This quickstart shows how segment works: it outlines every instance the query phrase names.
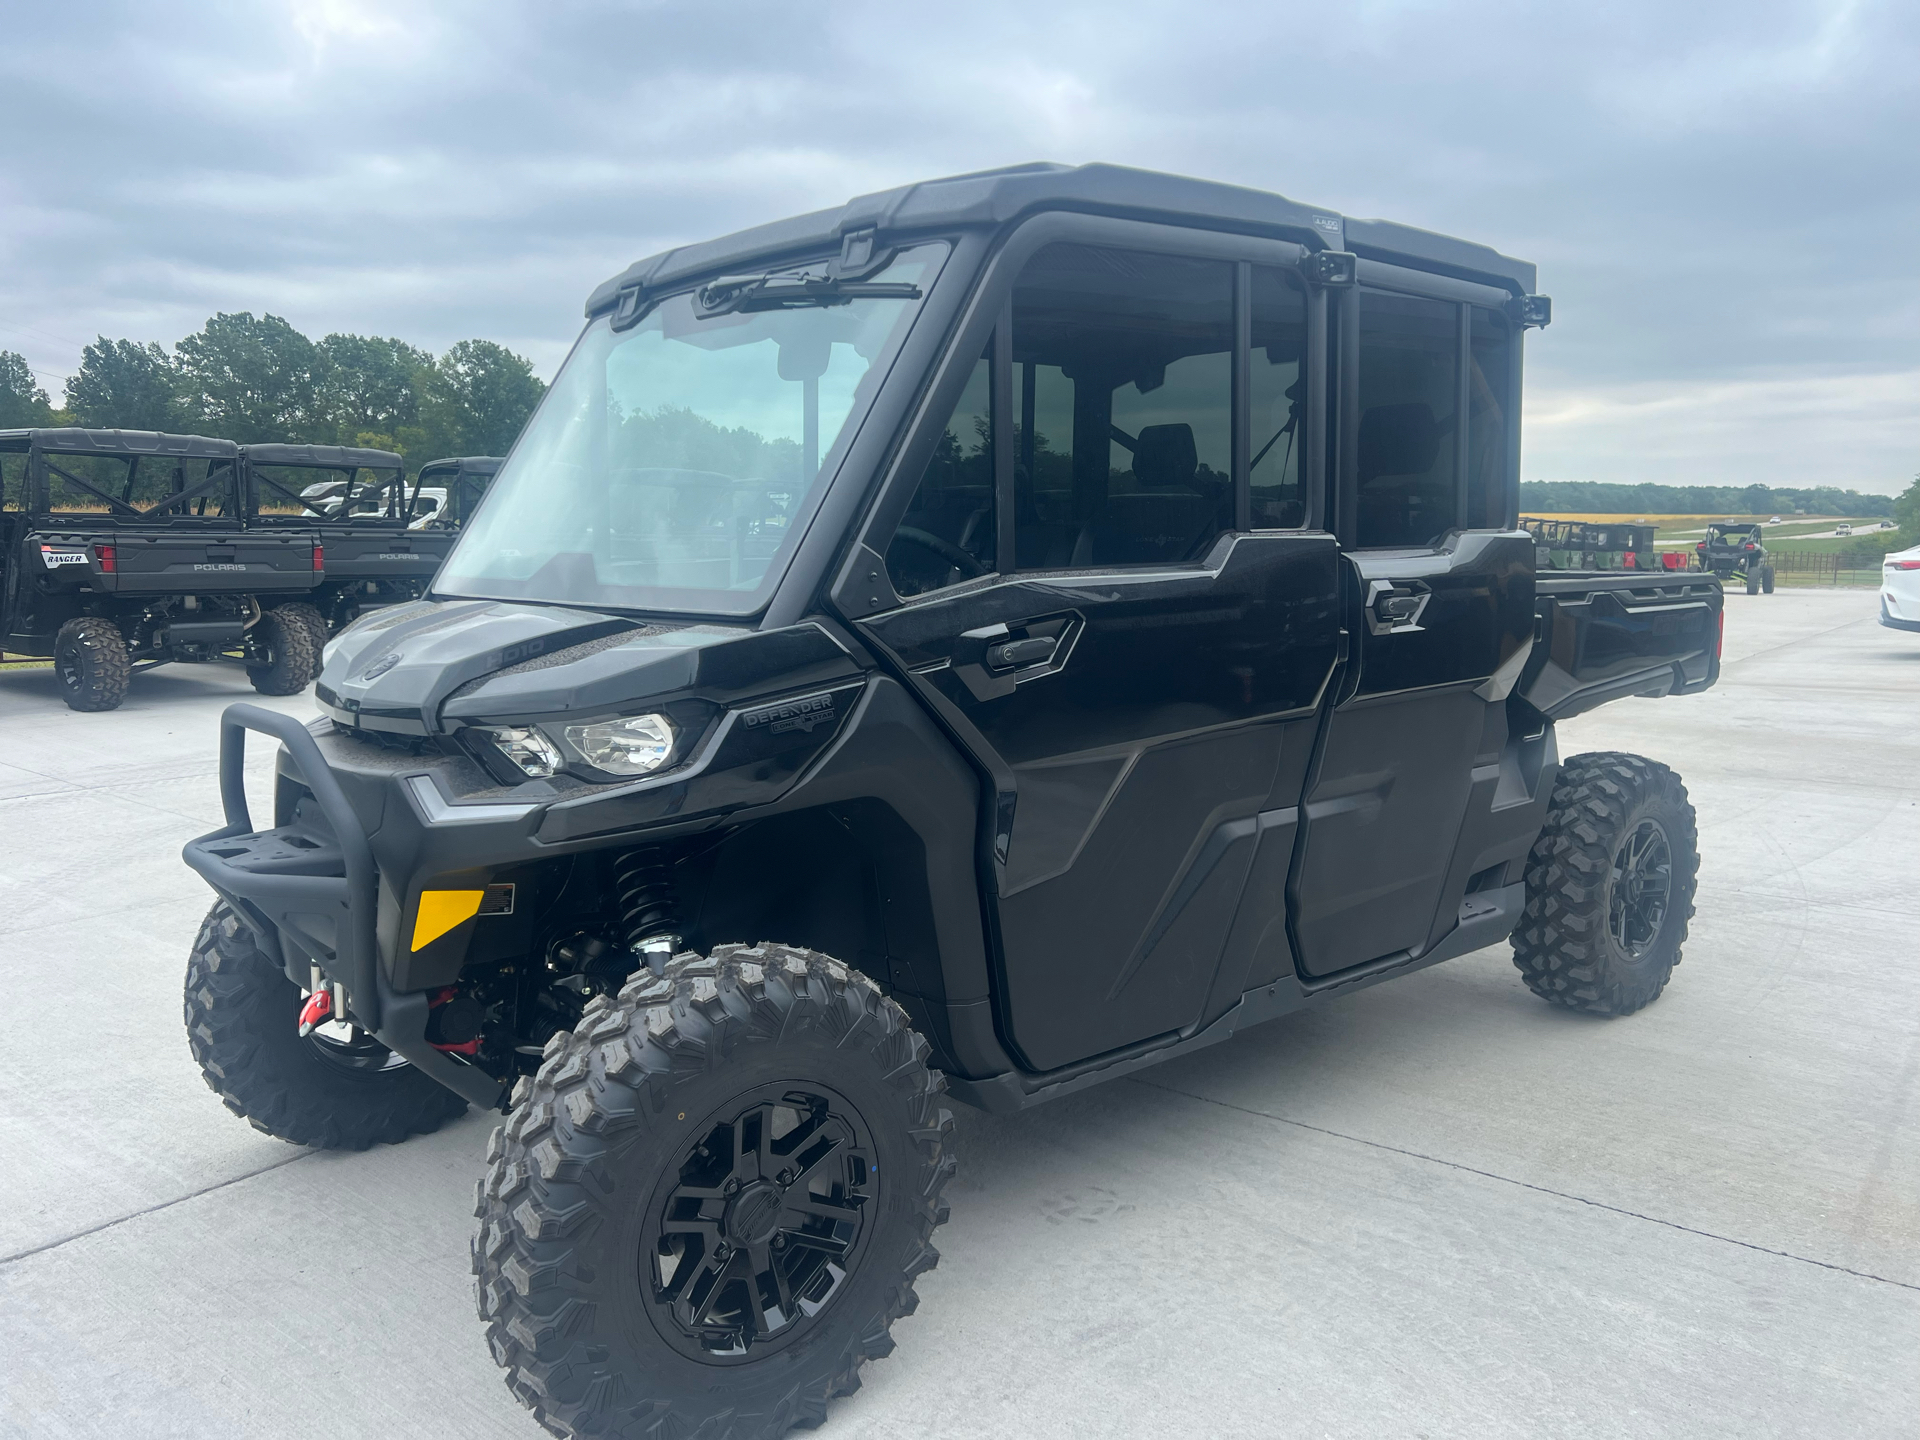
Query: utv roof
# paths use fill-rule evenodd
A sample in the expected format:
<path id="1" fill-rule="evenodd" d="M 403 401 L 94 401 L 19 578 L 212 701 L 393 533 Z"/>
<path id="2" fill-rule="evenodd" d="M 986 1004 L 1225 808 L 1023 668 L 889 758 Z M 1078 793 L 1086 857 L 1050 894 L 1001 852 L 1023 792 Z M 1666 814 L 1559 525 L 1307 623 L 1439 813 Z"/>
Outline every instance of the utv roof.
<path id="1" fill-rule="evenodd" d="M 468 456 L 464 457 L 447 457 L 427 462 L 420 467 L 419 475 L 423 478 L 431 474 L 478 474 L 491 475 L 496 473 L 504 461 L 504 457 L 490 456 Z"/>
<path id="2" fill-rule="evenodd" d="M 244 452 L 249 460 L 262 464 L 319 467 L 346 469 L 361 467 L 377 469 L 404 469 L 404 458 L 392 452 L 340 446 L 270 443 L 247 446 Z"/>
<path id="3" fill-rule="evenodd" d="M 240 450 L 234 442 L 209 437 L 128 430 L 65 428 L 0 430 L 0 450 L 25 450 L 32 446 L 61 453 L 131 455 L 163 455 L 187 457 L 234 458 Z"/>
<path id="4" fill-rule="evenodd" d="M 1080 166 L 1036 163 L 926 181 L 853 199 L 843 206 L 754 227 L 718 239 L 676 248 L 638 262 L 594 289 L 585 306 L 588 317 L 610 308 L 622 289 L 660 290 L 702 274 L 804 252 L 836 248 L 846 234 L 872 229 L 878 241 L 963 228 L 997 228 L 1034 210 L 1065 209 L 1284 238 L 1319 249 L 1350 250 L 1362 256 L 1491 284 L 1520 295 L 1533 293 L 1536 266 L 1501 255 L 1491 248 L 1389 221 L 1355 219 L 1267 192 L 1222 183 L 1099 163 Z"/>

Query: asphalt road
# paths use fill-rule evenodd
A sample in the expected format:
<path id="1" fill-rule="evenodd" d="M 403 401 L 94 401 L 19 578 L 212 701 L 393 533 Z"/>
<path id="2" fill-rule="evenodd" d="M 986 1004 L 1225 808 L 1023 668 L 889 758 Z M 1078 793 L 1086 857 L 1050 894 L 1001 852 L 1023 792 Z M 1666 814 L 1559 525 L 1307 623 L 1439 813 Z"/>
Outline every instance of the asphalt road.
<path id="1" fill-rule="evenodd" d="M 919 1311 L 822 1432 L 839 1440 L 1037 1436 L 1907 1436 L 1920 1434 L 1920 640 L 1878 627 L 1868 594 L 1784 592 L 1729 596 L 1724 681 L 1704 697 L 1617 703 L 1562 727 L 1562 749 L 1631 748 L 1675 765 L 1699 806 L 1703 857 L 1698 914 L 1672 987 L 1648 1012 L 1615 1022 L 1557 1013 L 1525 992 L 1502 946 L 1253 1030 L 1224 1046 L 1015 1118 L 960 1113 L 961 1171 Z M 229 699 L 252 698 L 238 674 L 182 668 L 141 677 L 117 714 L 68 714 L 44 672 L 0 672 L 0 1155 L 0 1434 L 25 1437 L 521 1437 L 540 1434 L 503 1389 L 471 1309 L 466 1254 L 471 1196 L 490 1119 L 474 1115 L 438 1135 L 360 1155 L 303 1152 L 257 1134 L 222 1110 L 189 1059 L 179 1020 L 183 957 L 210 897 L 175 857 L 182 841 L 217 823 L 213 717 Z"/>

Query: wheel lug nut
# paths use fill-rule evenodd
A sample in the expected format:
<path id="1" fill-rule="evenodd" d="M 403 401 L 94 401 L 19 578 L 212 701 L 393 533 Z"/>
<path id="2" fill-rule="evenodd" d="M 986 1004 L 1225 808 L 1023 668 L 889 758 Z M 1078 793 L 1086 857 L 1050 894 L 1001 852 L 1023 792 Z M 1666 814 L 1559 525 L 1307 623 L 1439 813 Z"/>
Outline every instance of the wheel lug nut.
<path id="1" fill-rule="evenodd" d="M 792 1170 L 781 1170 L 777 1177 L 777 1182 L 783 1186 L 790 1186 L 793 1182 L 794 1177 Z"/>
<path id="2" fill-rule="evenodd" d="M 725 1182 L 723 1189 L 725 1193 L 730 1195 L 736 1193 L 740 1188 L 740 1183 L 737 1179 L 731 1178 Z"/>

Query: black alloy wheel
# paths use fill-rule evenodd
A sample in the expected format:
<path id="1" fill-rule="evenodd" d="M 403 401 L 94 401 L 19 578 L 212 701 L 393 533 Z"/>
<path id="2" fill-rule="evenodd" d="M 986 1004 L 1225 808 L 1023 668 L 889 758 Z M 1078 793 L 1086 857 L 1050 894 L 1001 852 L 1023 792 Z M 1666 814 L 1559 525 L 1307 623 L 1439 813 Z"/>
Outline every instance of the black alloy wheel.
<path id="1" fill-rule="evenodd" d="M 1645 819 L 1621 842 L 1614 856 L 1609 889 L 1609 931 L 1614 941 L 1629 958 L 1637 960 L 1647 954 L 1659 939 L 1666 918 L 1672 882 L 1672 852 L 1665 830 L 1656 819 Z"/>
<path id="2" fill-rule="evenodd" d="M 651 1204 L 638 1263 L 654 1322 L 666 1342 L 691 1358 L 715 1362 L 761 1357 L 798 1339 L 811 1329 L 862 1259 L 867 1237 L 866 1208 L 878 1189 L 872 1137 L 865 1121 L 846 1098 L 814 1082 L 767 1084 L 729 1104 L 718 1119 L 669 1170 Z"/>

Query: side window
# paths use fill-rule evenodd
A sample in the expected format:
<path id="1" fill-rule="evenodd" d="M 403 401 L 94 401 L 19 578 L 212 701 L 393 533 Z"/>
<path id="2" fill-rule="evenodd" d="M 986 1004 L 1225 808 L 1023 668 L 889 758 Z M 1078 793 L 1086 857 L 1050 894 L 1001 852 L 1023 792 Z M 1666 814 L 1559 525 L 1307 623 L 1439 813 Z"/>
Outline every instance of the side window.
<path id="1" fill-rule="evenodd" d="M 1177 562 L 1197 557 L 1233 522 L 1231 385 L 1233 266 L 1222 262 L 1057 243 L 1040 250 L 1023 271 L 1014 290 L 1012 344 L 1016 398 L 1015 534 L 1017 567 L 1039 569 Z"/>
<path id="2" fill-rule="evenodd" d="M 994 570 L 995 527 L 994 468 L 991 423 L 991 352 L 977 360 L 886 553 L 887 568 L 896 592 L 904 597 L 930 592 Z"/>
<path id="3" fill-rule="evenodd" d="M 1277 270 L 1253 269 L 1250 371 L 1251 437 L 1250 474 L 1252 524 L 1254 529 L 1295 528 L 1306 523 L 1300 470 L 1306 403 L 1306 305 L 1304 293 L 1295 278 Z"/>
<path id="4" fill-rule="evenodd" d="M 1508 413 L 1512 357 L 1511 332 L 1505 316 L 1475 306 L 1471 313 L 1471 364 L 1468 382 L 1468 430 L 1467 527 L 1472 528 L 1499 528 L 1508 524 Z"/>
<path id="5" fill-rule="evenodd" d="M 1360 293 L 1356 544 L 1361 547 L 1421 547 L 1434 544 L 1460 521 L 1455 454 L 1459 306 L 1427 299 L 1365 291 Z"/>

